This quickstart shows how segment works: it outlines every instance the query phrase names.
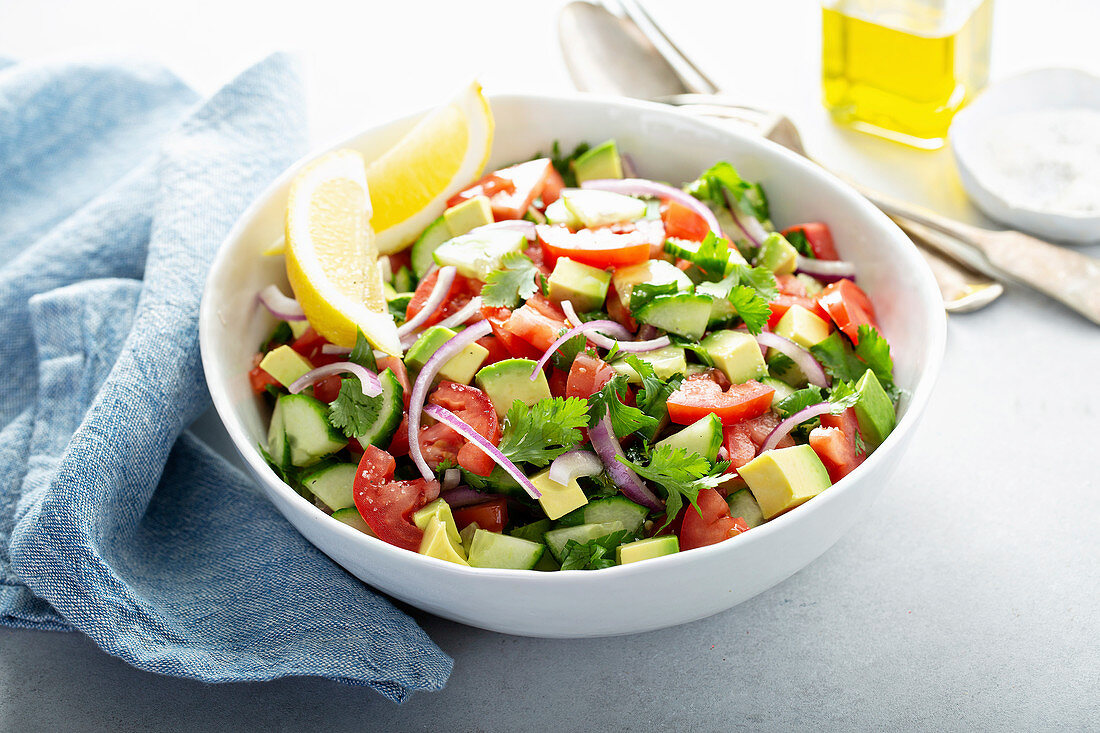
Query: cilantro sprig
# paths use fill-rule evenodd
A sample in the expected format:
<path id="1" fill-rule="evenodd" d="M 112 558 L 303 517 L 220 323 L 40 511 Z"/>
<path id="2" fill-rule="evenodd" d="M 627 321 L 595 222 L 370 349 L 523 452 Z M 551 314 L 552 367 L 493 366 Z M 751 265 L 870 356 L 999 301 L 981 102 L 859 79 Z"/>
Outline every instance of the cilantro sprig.
<path id="1" fill-rule="evenodd" d="M 635 432 L 642 431 L 651 436 L 658 429 L 660 421 L 637 408 L 624 404 L 623 399 L 629 390 L 625 375 L 616 375 L 598 392 L 588 399 L 588 427 L 594 427 L 605 414 L 609 415 L 613 431 L 617 437 L 622 438 Z"/>
<path id="2" fill-rule="evenodd" d="M 348 360 L 364 367 L 376 373 L 378 368 L 372 347 L 361 329 L 357 331 L 356 342 L 348 356 Z"/>
<path id="3" fill-rule="evenodd" d="M 600 569 L 610 567 L 616 564 L 614 552 L 618 546 L 635 538 L 634 534 L 624 529 L 588 541 L 583 544 L 571 539 L 566 544 L 561 569 L 568 570 Z"/>
<path id="4" fill-rule="evenodd" d="M 856 382 L 869 368 L 873 373 L 891 398 L 896 401 L 900 392 L 893 380 L 893 363 L 888 342 L 878 332 L 872 325 L 864 324 L 858 327 L 859 344 L 853 348 L 839 331 L 831 333 L 827 338 L 810 348 L 811 353 L 821 363 L 827 374 L 836 381 L 847 382 Z"/>
<path id="5" fill-rule="evenodd" d="M 342 431 L 349 438 L 359 437 L 367 433 L 376 423 L 386 398 L 384 394 L 371 397 L 364 395 L 360 381 L 356 376 L 346 375 L 342 379 L 340 389 L 336 398 L 329 406 L 328 417 L 331 424 Z M 398 381 L 392 378 L 389 381 L 396 385 L 398 392 L 397 399 L 403 399 L 403 390 Z"/>
<path id="6" fill-rule="evenodd" d="M 637 408 L 657 421 L 656 425 L 645 426 L 638 430 L 647 441 L 651 441 L 659 428 L 660 423 L 667 417 L 667 401 L 670 395 L 677 390 L 683 381 L 683 375 L 675 374 L 666 381 L 657 376 L 652 365 L 633 354 L 627 354 L 624 361 L 639 374 L 642 384 L 636 396 Z"/>
<path id="7" fill-rule="evenodd" d="M 568 398 L 551 398 L 540 400 L 530 407 L 517 399 L 507 413 L 499 449 L 514 463 L 524 462 L 540 467 L 548 464 L 560 455 L 575 447 L 581 440 L 580 429 L 588 424 L 588 406 L 585 400 L 572 397 Z"/>
<path id="8" fill-rule="evenodd" d="M 723 161 L 717 163 L 700 175 L 698 179 L 687 187 L 688 193 L 717 208 L 725 208 L 728 204 L 725 191 L 729 193 L 729 199 L 745 214 L 766 222 L 770 217 L 768 202 L 763 189 L 759 184 L 745 181 L 730 163 Z"/>
<path id="9" fill-rule="evenodd" d="M 722 475 L 728 466 L 728 462 L 719 462 L 712 465 L 704 456 L 679 448 L 660 446 L 650 452 L 647 465 L 641 465 L 622 456 L 616 458 L 632 469 L 640 476 L 660 486 L 665 491 L 666 517 L 662 528 L 674 519 L 683 507 L 685 498 L 698 512 L 698 493 L 704 488 L 714 488 L 726 478 Z"/>
<path id="10" fill-rule="evenodd" d="M 529 299 L 540 291 L 542 275 L 532 260 L 523 253 L 515 252 L 503 256 L 501 263 L 501 268 L 489 274 L 481 293 L 482 301 L 486 306 L 514 308 L 523 300 Z"/>

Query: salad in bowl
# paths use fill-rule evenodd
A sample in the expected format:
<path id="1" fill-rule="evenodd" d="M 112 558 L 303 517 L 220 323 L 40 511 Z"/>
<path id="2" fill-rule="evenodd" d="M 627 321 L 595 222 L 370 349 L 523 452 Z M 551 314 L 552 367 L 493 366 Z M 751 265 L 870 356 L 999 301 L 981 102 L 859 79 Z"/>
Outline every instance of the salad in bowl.
<path id="1" fill-rule="evenodd" d="M 390 545 L 467 567 L 538 571 L 591 570 L 642 562 L 736 539 L 822 494 L 861 464 L 895 428 L 899 395 L 889 346 L 853 264 L 840 259 L 827 221 L 810 221 L 776 231 L 764 186 L 741 178 L 734 161 L 722 161 L 675 185 L 646 178 L 614 139 L 517 161 L 482 176 L 477 168 L 426 217 L 394 236 L 370 230 L 387 198 L 367 186 L 362 155 L 349 149 L 332 152 L 299 172 L 289 191 L 285 240 L 265 254 L 285 257 L 290 295 L 271 283 L 259 298 L 279 322 L 257 347 L 249 378 L 253 391 L 271 407 L 262 454 L 276 474 L 320 511 Z"/>

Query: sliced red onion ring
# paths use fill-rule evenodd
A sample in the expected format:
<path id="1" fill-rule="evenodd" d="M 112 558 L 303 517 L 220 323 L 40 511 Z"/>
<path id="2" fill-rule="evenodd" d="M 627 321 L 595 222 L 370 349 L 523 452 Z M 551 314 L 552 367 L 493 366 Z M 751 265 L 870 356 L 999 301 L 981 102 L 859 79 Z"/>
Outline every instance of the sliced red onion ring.
<path id="1" fill-rule="evenodd" d="M 448 490 L 456 488 L 459 484 L 461 480 L 461 471 L 455 468 L 445 470 L 441 484 L 441 489 Z"/>
<path id="2" fill-rule="evenodd" d="M 744 234 L 747 239 L 755 246 L 759 247 L 768 234 L 761 223 L 754 217 L 746 214 L 740 210 L 736 202 L 727 189 L 723 188 L 723 192 L 729 210 L 734 221 Z"/>
<path id="3" fill-rule="evenodd" d="M 820 363 L 812 356 L 811 352 L 791 340 L 772 332 L 762 332 L 755 337 L 762 348 L 773 348 L 787 356 L 793 361 L 806 377 L 808 382 L 815 386 L 824 388 L 829 386 L 831 382 Z"/>
<path id="4" fill-rule="evenodd" d="M 654 326 L 650 324 L 641 324 L 638 331 L 637 338 L 640 340 L 650 340 L 657 337 L 659 330 Z"/>
<path id="5" fill-rule="evenodd" d="M 416 315 L 397 329 L 398 336 L 401 337 L 412 332 L 431 317 L 442 304 L 450 290 L 457 273 L 456 268 L 451 265 L 440 268 L 438 278 L 429 296 L 420 310 Z"/>
<path id="6" fill-rule="evenodd" d="M 364 367 L 353 362 L 337 362 L 312 369 L 287 387 L 290 393 L 297 394 L 322 379 L 336 374 L 351 373 L 359 379 L 363 394 L 369 397 L 374 397 L 382 394 L 382 388 L 377 375 Z"/>
<path id="7" fill-rule="evenodd" d="M 823 402 L 805 408 L 801 410 L 779 423 L 767 437 L 761 447 L 759 453 L 775 448 L 779 441 L 786 436 L 799 424 L 815 417 L 833 412 L 837 406 L 830 402 Z"/>
<path id="8" fill-rule="evenodd" d="M 606 330 L 609 324 L 620 325 L 611 321 L 595 320 L 575 326 L 567 331 L 550 345 L 539 360 L 531 373 L 530 380 L 534 381 L 552 355 L 568 341 L 578 334 L 584 334 L 595 343 L 599 344 L 596 339 L 592 339 L 592 332 L 599 329 Z M 650 342 L 622 342 L 619 349 L 636 351 L 651 350 L 661 346 L 651 346 L 647 348 L 636 348 L 641 345 L 647 346 L 661 340 L 657 339 Z M 666 336 L 663 340 L 665 346 L 670 345 L 670 341 Z M 612 344 L 618 343 L 611 340 Z M 626 347 L 636 347 L 631 349 Z"/>
<path id="9" fill-rule="evenodd" d="M 562 454 L 551 463 L 549 471 L 550 480 L 561 485 L 566 485 L 571 481 L 579 477 L 599 474 L 604 468 L 600 459 L 594 454 L 585 450 L 574 450 Z"/>
<path id="10" fill-rule="evenodd" d="M 635 341 L 629 340 L 631 335 L 628 329 L 617 322 L 608 320 L 591 321 L 586 324 L 582 323 L 570 301 L 562 301 L 561 306 L 570 324 L 575 329 L 587 325 L 598 324 L 595 329 L 586 332 L 586 338 L 600 348 L 609 349 L 617 347 L 620 351 L 637 353 L 651 351 L 669 346 L 672 342 L 667 335 L 647 340 Z M 619 334 L 623 340 L 616 340 L 603 334 Z M 556 349 L 561 345 L 550 347 Z"/>
<path id="11" fill-rule="evenodd" d="M 589 437 L 594 449 L 614 482 L 626 497 L 637 503 L 659 511 L 663 506 L 661 500 L 651 491 L 631 468 L 617 459 L 625 456 L 618 441 L 614 434 L 609 416 L 605 413 L 602 419 L 593 427 L 589 429 Z"/>
<path id="12" fill-rule="evenodd" d="M 829 281 L 845 278 L 854 278 L 856 274 L 856 269 L 853 263 L 840 260 L 827 260 L 808 258 L 801 255 L 796 255 L 796 270 Z"/>
<path id="13" fill-rule="evenodd" d="M 621 167 L 624 178 L 630 179 L 637 178 L 637 169 L 632 156 L 627 153 L 623 153 L 620 155 Z"/>
<path id="14" fill-rule="evenodd" d="M 478 448 L 497 463 L 514 479 L 518 482 L 531 497 L 537 499 L 541 497 L 541 493 L 519 468 L 506 457 L 500 450 L 468 424 L 443 407 L 432 404 L 424 408 L 424 413 L 448 426 Z"/>
<path id="15" fill-rule="evenodd" d="M 322 353 L 329 355 L 348 355 L 352 352 L 352 347 L 344 347 L 329 343 L 327 343 L 322 346 Z"/>
<path id="16" fill-rule="evenodd" d="M 479 492 L 469 487 L 462 486 L 441 492 L 440 498 L 444 499 L 452 509 L 476 504 L 496 498 L 498 495 Z"/>
<path id="17" fill-rule="evenodd" d="M 423 458 L 418 439 L 421 417 L 428 391 L 435 377 L 443 366 L 468 345 L 478 339 L 491 333 L 491 326 L 486 319 L 466 328 L 443 344 L 428 360 L 421 369 L 414 384 L 410 397 L 408 418 L 409 454 L 424 479 L 434 480 L 434 473 Z"/>
<path id="18" fill-rule="evenodd" d="M 472 317 L 480 314 L 482 303 L 480 296 L 475 296 L 462 308 L 450 316 L 440 321 L 437 325 L 443 326 L 449 328 L 454 328 L 465 323 Z"/>
<path id="19" fill-rule="evenodd" d="M 307 320 L 304 312 L 296 300 L 283 294 L 276 285 L 272 284 L 264 288 L 258 295 L 259 302 L 276 317 L 286 321 L 298 321 Z"/>
<path id="20" fill-rule="evenodd" d="M 729 454 L 725 446 L 719 448 L 717 455 L 717 460 L 721 461 L 725 461 L 729 459 Z"/>
<path id="21" fill-rule="evenodd" d="M 632 178 L 622 179 L 598 179 L 585 181 L 580 184 L 581 188 L 608 191 L 628 195 L 652 196 L 666 198 L 673 200 L 692 210 L 706 221 L 710 230 L 718 234 L 722 233 L 717 218 L 707 205 L 692 196 L 677 188 L 645 179 Z"/>
<path id="22" fill-rule="evenodd" d="M 470 231 L 469 234 L 474 234 L 484 231 L 496 230 L 515 231 L 522 232 L 528 241 L 534 240 L 536 235 L 535 223 L 525 220 L 520 219 L 518 220 L 507 220 L 496 222 L 478 227 Z"/>

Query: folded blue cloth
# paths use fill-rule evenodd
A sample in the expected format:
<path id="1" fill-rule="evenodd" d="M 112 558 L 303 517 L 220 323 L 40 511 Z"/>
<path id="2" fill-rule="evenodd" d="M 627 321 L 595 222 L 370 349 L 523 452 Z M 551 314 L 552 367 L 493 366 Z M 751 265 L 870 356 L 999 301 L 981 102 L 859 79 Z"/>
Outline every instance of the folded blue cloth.
<path id="1" fill-rule="evenodd" d="M 106 651 L 142 669 L 212 682 L 262 680 L 293 675 L 316 675 L 372 688 L 398 702 L 413 691 L 441 689 L 453 665 L 414 622 L 308 544 L 243 475 L 185 429 L 210 404 L 200 365 L 197 319 L 205 273 L 219 244 L 247 203 L 304 150 L 303 106 L 297 77 L 287 57 L 274 56 L 247 71 L 205 103 L 175 77 L 158 67 L 0 64 L 0 462 L 0 623 L 23 628 L 82 630 Z"/>

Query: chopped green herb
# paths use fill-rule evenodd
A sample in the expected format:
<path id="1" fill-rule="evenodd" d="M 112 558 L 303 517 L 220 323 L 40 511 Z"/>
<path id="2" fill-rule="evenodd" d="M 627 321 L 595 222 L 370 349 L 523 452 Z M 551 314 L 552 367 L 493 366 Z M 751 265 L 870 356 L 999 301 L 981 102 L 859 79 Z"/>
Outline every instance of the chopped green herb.
<path id="1" fill-rule="evenodd" d="M 640 476 L 661 486 L 666 491 L 666 513 L 663 528 L 679 514 L 685 497 L 698 512 L 698 492 L 704 488 L 712 488 L 725 480 L 724 473 L 729 464 L 725 461 L 712 465 L 704 456 L 679 448 L 659 446 L 650 453 L 648 463 L 644 466 L 620 456 L 618 460 L 631 468 Z"/>
<path id="2" fill-rule="evenodd" d="M 356 342 L 349 355 L 348 360 L 364 367 L 376 373 L 378 368 L 374 355 L 373 349 L 362 330 L 358 328 Z"/>
<path id="3" fill-rule="evenodd" d="M 589 427 L 594 427 L 605 414 L 609 415 L 613 431 L 617 437 L 621 438 L 638 431 L 646 431 L 651 435 L 659 427 L 659 421 L 636 407 L 627 406 L 622 400 L 628 391 L 626 376 L 616 375 L 598 392 L 589 398 Z"/>
<path id="4" fill-rule="evenodd" d="M 588 424 L 586 400 L 572 397 L 542 399 L 529 407 L 519 400 L 515 401 L 505 417 L 505 424 L 499 448 L 511 461 L 530 463 L 539 467 L 544 466 L 563 453 L 574 448 L 581 440 L 580 429 Z"/>
<path id="5" fill-rule="evenodd" d="M 620 530 L 589 541 L 583 544 L 571 539 L 566 544 L 561 569 L 567 570 L 601 569 L 616 565 L 615 550 L 619 545 L 635 539 L 635 535 L 627 530 Z"/>
<path id="6" fill-rule="evenodd" d="M 542 288 L 538 278 L 541 274 L 531 259 L 522 253 L 514 252 L 506 255 L 502 258 L 500 269 L 489 274 L 481 293 L 483 303 L 488 306 L 514 308 L 523 300 L 530 298 Z"/>

